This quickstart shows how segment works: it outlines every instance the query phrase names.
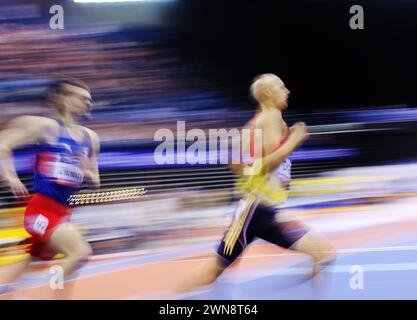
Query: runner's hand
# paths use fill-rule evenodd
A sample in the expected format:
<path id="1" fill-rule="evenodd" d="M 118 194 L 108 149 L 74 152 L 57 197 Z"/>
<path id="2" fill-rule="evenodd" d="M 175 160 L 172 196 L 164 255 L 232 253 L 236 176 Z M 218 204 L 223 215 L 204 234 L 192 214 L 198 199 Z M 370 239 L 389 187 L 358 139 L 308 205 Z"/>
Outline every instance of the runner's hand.
<path id="1" fill-rule="evenodd" d="M 16 199 L 25 201 L 28 199 L 29 195 L 29 193 L 27 189 L 23 183 L 17 178 L 15 178 L 8 181 L 8 186 L 10 190 L 13 194 Z"/>
<path id="2" fill-rule="evenodd" d="M 290 129 L 291 136 L 292 135 L 294 135 L 294 137 L 298 143 L 297 142 L 298 146 L 300 144 L 308 138 L 309 136 L 308 130 L 306 124 L 303 122 L 297 122 L 297 123 L 293 125 Z"/>

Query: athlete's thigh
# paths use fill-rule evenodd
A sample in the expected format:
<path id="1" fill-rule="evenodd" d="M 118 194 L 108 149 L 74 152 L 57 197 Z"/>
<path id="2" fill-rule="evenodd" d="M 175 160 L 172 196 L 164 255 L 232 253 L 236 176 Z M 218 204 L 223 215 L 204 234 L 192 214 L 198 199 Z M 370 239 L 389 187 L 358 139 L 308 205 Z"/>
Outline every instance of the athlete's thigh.
<path id="1" fill-rule="evenodd" d="M 70 223 L 63 223 L 56 227 L 53 231 L 51 235 L 48 243 L 50 247 L 59 253 L 70 254 L 75 253 L 82 249 L 89 248 L 88 244 L 83 238 L 80 232 Z"/>
<path id="2" fill-rule="evenodd" d="M 255 239 L 255 230 L 253 222 L 253 219 L 256 214 L 257 206 L 256 202 L 246 199 L 242 199 L 237 206 L 234 213 L 235 217 L 217 248 L 217 253 L 225 268 L 238 258 L 236 257 L 240 256 L 247 246 L 249 244 Z"/>
<path id="3" fill-rule="evenodd" d="M 334 260 L 337 254 L 336 250 L 324 236 L 314 231 L 315 230 L 311 230 L 303 236 L 294 246 L 293 249 L 299 252 L 308 254 L 317 262 L 329 260 Z"/>
<path id="4" fill-rule="evenodd" d="M 260 212 L 258 220 L 258 231 L 255 236 L 284 248 L 289 248 L 293 249 L 294 245 L 310 230 L 299 221 L 295 219 L 280 219 L 278 209 L 267 206 L 260 206 L 259 210 Z"/>

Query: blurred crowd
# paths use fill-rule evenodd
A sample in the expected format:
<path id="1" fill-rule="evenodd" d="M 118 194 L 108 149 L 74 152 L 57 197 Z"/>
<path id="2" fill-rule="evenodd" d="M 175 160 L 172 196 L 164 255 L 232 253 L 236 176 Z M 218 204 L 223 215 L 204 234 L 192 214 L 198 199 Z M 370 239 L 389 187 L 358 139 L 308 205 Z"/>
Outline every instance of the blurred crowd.
<path id="1" fill-rule="evenodd" d="M 100 166 L 110 171 L 102 176 L 103 186 L 110 187 L 146 184 L 151 189 L 166 192 L 156 200 L 129 205 L 123 209 L 125 219 L 115 216 L 102 225 L 98 224 L 97 211 L 88 208 L 81 214 L 75 216 L 88 232 L 89 240 L 97 243 L 97 250 L 105 252 L 117 248 L 112 240 L 121 240 L 120 246 L 146 246 L 147 240 L 168 241 L 177 237 L 177 232 L 188 226 L 187 237 L 215 235 L 225 226 L 224 214 L 228 209 L 228 192 L 234 178 L 230 173 L 218 168 L 214 171 L 200 172 L 157 168 L 152 170 L 152 145 L 145 150 L 143 146 L 153 140 L 155 131 L 162 128 L 176 129 L 177 120 L 185 120 L 187 128 L 233 128 L 242 126 L 253 114 L 246 97 L 233 94 L 234 90 L 227 82 L 226 71 L 213 68 L 208 62 L 187 57 L 172 35 L 163 30 L 128 29 L 110 25 L 86 27 L 60 32 L 35 23 L 26 25 L 12 24 L 0 24 L 0 128 L 13 117 L 26 114 L 45 115 L 51 111 L 44 105 L 43 97 L 53 77 L 63 75 L 84 79 L 92 89 L 94 111 L 88 125 L 98 133 L 103 144 Z M 286 117 L 289 124 L 302 120 L 309 124 L 312 136 L 295 159 L 293 170 L 294 178 L 305 178 L 333 169 L 356 166 L 375 162 L 380 158 L 386 162 L 415 158 L 415 149 L 403 138 L 406 133 L 410 138 L 416 136 L 415 125 L 417 114 L 411 106 L 394 106 L 372 110 L 358 110 L 297 114 L 290 110 Z M 11 229 L 12 237 L 4 236 L 0 245 L 9 246 L 25 235 L 15 235 L 21 224 L 21 212 L 9 211 L 0 216 L 0 229 Z M 11 207 L 11 195 L 0 189 L 0 207 Z M 221 203 L 214 209 L 201 210 L 204 201 L 214 206 L 214 192 L 220 193 Z M 16 158 L 18 168 L 28 164 L 27 157 Z M 324 190 L 315 190 L 317 184 L 302 184 L 311 188 L 321 197 Z M 415 191 L 415 184 L 402 186 L 406 192 Z M 123 144 L 120 140 L 135 140 L 135 145 Z M 149 165 L 150 169 L 141 173 L 139 165 Z M 357 191 L 357 185 L 353 185 L 346 193 Z M 181 202 L 176 202 L 180 198 L 174 191 L 181 191 Z M 121 149 L 111 150 L 114 144 Z M 124 171 L 115 173 L 109 169 Z M 116 219 L 121 225 L 115 227 Z M 307 192 L 296 188 L 296 192 Z M 390 145 L 388 152 L 385 145 Z M 108 210 L 113 214 L 113 207 Z M 367 179 L 367 171 L 363 176 Z"/>
<path id="2" fill-rule="evenodd" d="M 209 68 L 204 61 L 193 61 L 183 58 L 180 50 L 173 41 L 165 41 L 164 30 L 152 38 L 148 36 L 141 39 L 140 32 L 108 26 L 79 29 L 75 32 L 62 32 L 48 29 L 40 25 L 10 25 L 0 26 L 0 103 L 2 114 L 0 126 L 16 115 L 27 114 L 44 114 L 50 111 L 42 104 L 42 97 L 53 76 L 66 75 L 84 79 L 91 88 L 94 101 L 94 111 L 90 126 L 97 130 L 103 140 L 126 139 L 151 139 L 156 127 L 160 128 L 172 124 L 177 120 L 188 120 L 200 128 L 211 127 L 228 127 L 236 120 L 240 125 L 242 114 L 240 110 L 230 111 L 230 105 L 236 102 L 225 93 L 220 78 L 220 71 Z M 225 113 L 219 119 L 219 112 Z M 248 117 L 243 112 L 243 118 Z"/>

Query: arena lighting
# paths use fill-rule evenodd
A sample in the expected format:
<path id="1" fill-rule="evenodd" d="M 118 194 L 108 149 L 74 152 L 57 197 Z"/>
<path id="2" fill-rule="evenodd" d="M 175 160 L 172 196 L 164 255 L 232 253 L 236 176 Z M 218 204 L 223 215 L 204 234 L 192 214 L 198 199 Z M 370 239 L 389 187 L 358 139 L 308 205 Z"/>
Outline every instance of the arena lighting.
<path id="1" fill-rule="evenodd" d="M 75 3 L 114 3 L 131 2 L 162 2 L 175 1 L 173 0 L 74 0 Z"/>

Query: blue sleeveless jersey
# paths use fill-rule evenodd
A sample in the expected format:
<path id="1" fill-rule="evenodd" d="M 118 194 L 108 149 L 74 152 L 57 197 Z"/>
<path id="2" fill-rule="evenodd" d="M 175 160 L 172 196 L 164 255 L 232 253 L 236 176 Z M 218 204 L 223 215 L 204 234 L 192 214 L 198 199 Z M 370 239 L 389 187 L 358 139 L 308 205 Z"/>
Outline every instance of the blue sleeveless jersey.
<path id="1" fill-rule="evenodd" d="M 81 167 L 81 158 L 85 157 L 87 158 L 91 156 L 92 144 L 88 133 L 84 128 L 84 134 L 82 142 L 78 142 L 71 138 L 66 128 L 60 124 L 60 133 L 56 142 L 52 144 L 42 144 L 38 145 L 36 160 L 34 187 L 34 192 L 43 194 L 67 206 L 69 197 L 80 190 L 84 177 L 83 171 Z"/>

